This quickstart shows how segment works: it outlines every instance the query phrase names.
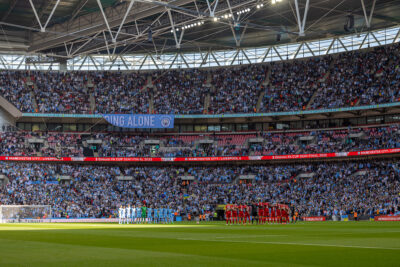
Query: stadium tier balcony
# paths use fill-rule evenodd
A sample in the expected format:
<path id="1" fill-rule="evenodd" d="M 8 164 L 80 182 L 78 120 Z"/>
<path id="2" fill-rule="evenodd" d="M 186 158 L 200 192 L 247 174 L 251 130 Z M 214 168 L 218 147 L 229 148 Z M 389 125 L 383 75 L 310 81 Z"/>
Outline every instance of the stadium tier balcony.
<path id="1" fill-rule="evenodd" d="M 313 153 L 343 152 L 393 148 L 400 148 L 399 124 L 394 124 L 389 126 L 377 127 L 351 128 L 332 130 L 326 130 L 282 132 L 265 132 L 257 135 L 252 133 L 201 135 L 197 134 L 183 135 L 141 135 L 106 133 L 91 134 L 76 133 L 14 132 L 6 132 L 0 133 L 0 146 L 2 156 L 32 156 L 75 157 L 90 156 L 109 157 L 169 157 L 234 156 L 270 155 L 306 154 Z"/>

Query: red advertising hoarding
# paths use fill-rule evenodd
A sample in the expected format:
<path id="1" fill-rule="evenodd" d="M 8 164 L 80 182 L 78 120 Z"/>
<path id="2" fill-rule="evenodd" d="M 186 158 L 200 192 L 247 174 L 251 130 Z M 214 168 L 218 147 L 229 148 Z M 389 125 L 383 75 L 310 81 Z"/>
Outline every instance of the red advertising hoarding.
<path id="1" fill-rule="evenodd" d="M 400 148 L 396 148 L 392 149 L 386 149 L 362 151 L 342 152 L 308 154 L 277 155 L 257 156 L 233 156 L 211 157 L 40 157 L 18 156 L 0 156 L 0 161 L 35 161 L 42 162 L 40 161 L 55 162 L 104 162 L 206 162 L 229 161 L 262 161 L 285 160 L 312 159 L 337 158 L 374 155 L 391 154 L 400 153 Z"/>
<path id="2" fill-rule="evenodd" d="M 312 217 L 305 217 L 301 218 L 303 219 L 303 221 L 315 222 L 326 221 L 326 217 L 322 216 L 314 216 Z"/>
<path id="3" fill-rule="evenodd" d="M 376 221 L 400 221 L 400 216 L 375 216 L 374 219 Z"/>

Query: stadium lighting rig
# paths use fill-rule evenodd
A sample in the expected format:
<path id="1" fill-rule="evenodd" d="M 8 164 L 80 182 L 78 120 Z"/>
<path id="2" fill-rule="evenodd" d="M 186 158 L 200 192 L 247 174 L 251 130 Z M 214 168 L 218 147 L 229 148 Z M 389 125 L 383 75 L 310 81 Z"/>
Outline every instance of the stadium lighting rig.
<path id="1" fill-rule="evenodd" d="M 237 13 L 237 15 L 239 15 L 250 12 L 252 10 L 250 8 L 246 8 L 246 9 L 241 10 L 235 13 Z"/>
<path id="2" fill-rule="evenodd" d="M 282 2 L 282 0 L 271 0 L 271 4 L 273 4 L 274 6 L 274 4 Z"/>
<path id="3" fill-rule="evenodd" d="M 229 14 L 227 14 L 223 15 L 223 18 L 227 19 L 233 16 L 232 15 L 230 12 Z"/>
<path id="4" fill-rule="evenodd" d="M 197 26 L 200 26 L 204 24 L 204 21 L 201 21 L 197 22 L 185 25 L 180 28 L 176 27 L 175 30 L 176 32 L 193 28 Z M 174 30 L 171 30 L 171 34 L 173 31 Z"/>

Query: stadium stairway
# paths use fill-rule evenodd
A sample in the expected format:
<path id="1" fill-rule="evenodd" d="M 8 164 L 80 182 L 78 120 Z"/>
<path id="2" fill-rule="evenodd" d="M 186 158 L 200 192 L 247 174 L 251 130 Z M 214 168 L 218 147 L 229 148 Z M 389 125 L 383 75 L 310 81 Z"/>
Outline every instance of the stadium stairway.
<path id="1" fill-rule="evenodd" d="M 30 76 L 29 75 L 26 79 L 26 81 L 25 85 L 28 89 L 29 87 L 30 95 L 33 107 L 35 111 L 38 111 L 38 107 L 34 92 L 34 91 L 31 90 L 32 87 L 32 85 L 35 90 L 37 89 L 37 84 L 32 81 Z"/>
<path id="2" fill-rule="evenodd" d="M 202 113 L 208 113 L 208 111 L 210 104 L 210 97 L 211 99 L 210 93 L 207 93 L 206 97 L 205 95 L 204 104 L 204 112 Z"/>
<path id="3" fill-rule="evenodd" d="M 93 113 L 94 115 L 96 108 L 96 103 L 94 95 L 94 86 L 93 82 L 89 76 L 87 84 L 85 85 L 87 90 L 88 93 L 89 91 L 89 100 L 91 113 Z"/>
<path id="4" fill-rule="evenodd" d="M 329 67 L 329 69 L 325 74 L 325 75 L 318 81 L 322 83 L 324 82 L 329 78 L 331 71 L 334 67 L 335 60 L 331 60 Z M 311 106 L 313 103 L 315 99 L 318 94 L 322 89 L 322 87 L 318 87 L 314 92 L 307 104 L 306 107 L 307 110 L 311 108 Z"/>
<path id="5" fill-rule="evenodd" d="M 270 65 L 267 65 L 268 71 L 267 70 L 266 78 L 262 84 L 264 88 L 265 89 L 261 91 L 258 97 L 257 103 L 256 106 L 256 112 L 258 113 L 260 110 L 261 106 L 263 102 L 263 99 L 265 95 L 265 90 L 268 86 L 270 82 L 271 70 L 271 69 Z"/>
<path id="6" fill-rule="evenodd" d="M 211 96 L 210 92 L 213 91 L 213 92 L 215 91 L 215 87 L 214 86 L 212 83 L 212 79 L 211 74 L 209 71 L 207 74 L 207 78 L 205 86 L 210 88 L 208 93 L 206 95 L 204 101 L 204 108 L 203 113 L 208 113 L 208 111 L 210 104 L 211 100 Z"/>
<path id="7" fill-rule="evenodd" d="M 150 75 L 148 76 L 147 77 L 147 82 L 144 88 L 146 88 L 147 92 L 149 95 L 149 113 L 152 114 L 154 113 L 154 95 L 153 91 L 154 89 L 153 85 L 152 76 Z"/>

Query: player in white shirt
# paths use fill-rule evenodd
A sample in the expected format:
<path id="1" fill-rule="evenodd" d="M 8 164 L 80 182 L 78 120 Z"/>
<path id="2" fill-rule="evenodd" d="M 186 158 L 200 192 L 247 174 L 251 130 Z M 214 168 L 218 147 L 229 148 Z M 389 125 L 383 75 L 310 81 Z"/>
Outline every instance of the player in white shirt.
<path id="1" fill-rule="evenodd" d="M 126 216 L 126 211 L 124 206 L 122 206 L 122 224 L 126 223 L 125 222 Z"/>
<path id="2" fill-rule="evenodd" d="M 131 219 L 131 209 L 129 204 L 126 208 L 126 223 L 129 224 Z"/>
<path id="3" fill-rule="evenodd" d="M 119 221 L 118 219 L 120 225 L 122 222 L 122 209 L 123 211 L 122 205 L 121 205 L 118 211 L 118 217 Z"/>
<path id="4" fill-rule="evenodd" d="M 135 223 L 136 213 L 136 209 L 134 205 L 132 205 L 131 210 L 131 223 Z"/>

